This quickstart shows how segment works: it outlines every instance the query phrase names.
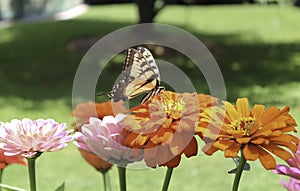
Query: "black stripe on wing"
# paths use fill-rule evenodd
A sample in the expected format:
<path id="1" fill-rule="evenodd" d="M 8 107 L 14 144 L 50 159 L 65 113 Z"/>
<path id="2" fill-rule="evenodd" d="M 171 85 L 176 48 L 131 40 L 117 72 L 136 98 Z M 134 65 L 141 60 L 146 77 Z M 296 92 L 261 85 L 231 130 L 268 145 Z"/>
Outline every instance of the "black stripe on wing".
<path id="1" fill-rule="evenodd" d="M 108 94 L 111 99 L 116 102 L 122 100 L 126 101 L 127 100 L 137 96 L 143 93 L 148 93 L 143 97 L 142 104 L 148 100 L 153 96 L 158 94 L 164 88 L 159 86 L 160 84 L 160 76 L 158 68 L 152 55 L 150 51 L 143 47 L 137 47 L 137 49 L 132 48 L 128 48 L 126 52 L 126 56 L 123 68 L 121 79 L 116 83 L 114 85 L 112 89 Z"/>

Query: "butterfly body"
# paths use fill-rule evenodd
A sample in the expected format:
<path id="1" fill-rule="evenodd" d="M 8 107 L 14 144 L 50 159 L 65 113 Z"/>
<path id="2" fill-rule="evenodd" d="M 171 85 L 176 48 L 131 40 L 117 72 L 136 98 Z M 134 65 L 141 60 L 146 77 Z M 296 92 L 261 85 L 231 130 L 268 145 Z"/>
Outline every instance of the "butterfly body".
<path id="1" fill-rule="evenodd" d="M 139 95 L 143 93 L 148 93 L 144 97 L 141 102 L 144 103 L 149 100 L 153 96 L 159 94 L 164 88 L 160 86 L 160 76 L 158 68 L 152 55 L 150 51 L 143 47 L 139 47 L 136 49 L 132 48 L 128 48 L 121 78 L 117 83 L 115 83 L 112 89 L 108 94 L 108 95 L 113 101 L 117 102 L 122 100 L 126 101 Z"/>

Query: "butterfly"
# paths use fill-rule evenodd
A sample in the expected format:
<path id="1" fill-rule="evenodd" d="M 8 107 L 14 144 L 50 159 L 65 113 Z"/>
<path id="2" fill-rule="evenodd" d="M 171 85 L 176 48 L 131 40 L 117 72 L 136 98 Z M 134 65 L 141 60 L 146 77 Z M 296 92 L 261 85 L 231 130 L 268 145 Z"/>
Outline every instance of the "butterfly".
<path id="1" fill-rule="evenodd" d="M 141 103 L 147 102 L 152 96 L 157 95 L 166 88 L 160 86 L 160 74 L 154 58 L 149 50 L 140 46 L 136 49 L 132 48 L 128 48 L 126 54 L 126 58 L 123 67 L 122 75 L 120 80 L 115 83 L 111 91 L 107 94 L 115 103 L 121 100 L 126 101 L 144 93 L 148 93 L 142 99 Z"/>

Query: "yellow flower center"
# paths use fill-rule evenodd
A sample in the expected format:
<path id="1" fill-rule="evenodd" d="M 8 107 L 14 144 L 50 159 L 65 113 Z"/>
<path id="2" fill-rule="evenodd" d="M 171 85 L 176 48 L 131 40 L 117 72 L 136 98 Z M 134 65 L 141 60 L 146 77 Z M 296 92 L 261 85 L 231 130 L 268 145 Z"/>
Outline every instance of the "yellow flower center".
<path id="1" fill-rule="evenodd" d="M 172 100 L 173 99 L 169 99 L 167 100 L 166 100 L 164 104 L 165 108 L 165 110 L 168 116 L 172 118 L 177 119 L 181 117 L 181 112 L 184 106 L 184 104 L 182 100 L 180 99 L 176 101 Z"/>
<path id="2" fill-rule="evenodd" d="M 249 136 L 249 134 L 254 124 L 256 119 L 251 117 L 244 117 L 234 121 L 228 126 L 234 130 L 241 132 L 243 135 L 244 136 Z"/>

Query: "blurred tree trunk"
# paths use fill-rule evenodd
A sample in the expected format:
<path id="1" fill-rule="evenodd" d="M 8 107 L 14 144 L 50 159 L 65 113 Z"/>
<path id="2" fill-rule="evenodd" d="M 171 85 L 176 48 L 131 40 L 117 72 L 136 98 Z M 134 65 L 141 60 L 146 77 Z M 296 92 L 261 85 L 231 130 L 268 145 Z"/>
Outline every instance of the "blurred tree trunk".
<path id="1" fill-rule="evenodd" d="M 1 10 L 2 12 L 1 5 L 1 1 L 0 3 L 0 20 L 2 20 L 2 15 Z"/>
<path id="2" fill-rule="evenodd" d="M 154 19 L 154 18 L 157 14 L 165 5 L 164 1 L 162 0 L 157 0 L 160 2 L 158 7 L 156 7 L 156 0 L 136 0 L 137 5 L 139 10 L 139 23 L 152 23 Z"/>
<path id="3" fill-rule="evenodd" d="M 17 20 L 23 17 L 24 15 L 24 11 L 25 1 L 23 0 L 11 0 L 11 4 L 10 5 L 13 12 L 13 19 L 16 20 Z"/>
<path id="4" fill-rule="evenodd" d="M 296 0 L 295 5 L 295 6 L 300 7 L 300 0 Z"/>

